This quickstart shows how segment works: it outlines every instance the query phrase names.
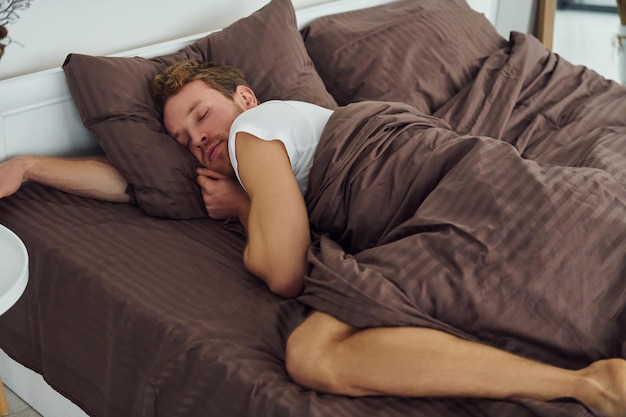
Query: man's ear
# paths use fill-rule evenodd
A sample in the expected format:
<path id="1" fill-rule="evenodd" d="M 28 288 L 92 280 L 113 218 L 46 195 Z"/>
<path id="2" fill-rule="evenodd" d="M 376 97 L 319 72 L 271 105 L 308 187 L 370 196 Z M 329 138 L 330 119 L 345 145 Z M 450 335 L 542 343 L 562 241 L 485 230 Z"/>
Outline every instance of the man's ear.
<path id="1" fill-rule="evenodd" d="M 258 101 L 253 90 L 246 86 L 241 85 L 236 87 L 235 94 L 235 100 L 245 109 L 249 109 L 258 105 Z"/>

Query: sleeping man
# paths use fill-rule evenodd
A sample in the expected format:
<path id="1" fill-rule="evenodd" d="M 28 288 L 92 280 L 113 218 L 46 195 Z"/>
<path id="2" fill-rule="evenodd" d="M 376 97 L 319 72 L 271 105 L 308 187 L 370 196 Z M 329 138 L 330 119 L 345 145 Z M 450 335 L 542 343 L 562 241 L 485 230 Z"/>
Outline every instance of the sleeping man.
<path id="1" fill-rule="evenodd" d="M 322 133 L 333 115 L 332 111 L 308 103 L 272 101 L 260 104 L 240 73 L 232 68 L 185 61 L 168 68 L 154 79 L 155 96 L 164 104 L 164 124 L 167 132 L 203 164 L 197 177 L 209 216 L 218 219 L 237 217 L 247 232 L 247 243 L 242 259 L 248 270 L 266 283 L 270 290 L 284 297 L 297 297 L 302 293 L 310 267 L 306 254 L 312 244 L 308 209 L 303 196 L 309 185 L 309 172 Z M 315 311 L 288 338 L 286 354 L 287 371 L 294 381 L 312 390 L 351 396 L 386 395 L 424 397 L 468 397 L 549 401 L 566 398 L 575 399 L 601 415 L 626 417 L 626 362 L 622 359 L 600 359 L 579 370 L 572 370 L 532 360 L 434 328 L 406 326 L 360 328 L 343 322 L 327 313 Z M 0 198 L 17 192 L 24 179 L 43 183 L 74 194 L 115 202 L 129 202 L 126 180 L 103 158 L 71 159 L 24 156 L 0 163 Z"/>

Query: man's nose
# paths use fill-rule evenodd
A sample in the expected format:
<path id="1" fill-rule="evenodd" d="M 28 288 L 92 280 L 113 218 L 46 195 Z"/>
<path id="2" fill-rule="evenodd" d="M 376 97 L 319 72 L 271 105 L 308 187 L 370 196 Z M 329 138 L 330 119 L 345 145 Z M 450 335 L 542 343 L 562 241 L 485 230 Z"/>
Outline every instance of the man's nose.
<path id="1" fill-rule="evenodd" d="M 198 134 L 196 137 L 196 142 L 197 146 L 202 146 L 206 144 L 207 140 L 207 136 L 203 134 Z"/>

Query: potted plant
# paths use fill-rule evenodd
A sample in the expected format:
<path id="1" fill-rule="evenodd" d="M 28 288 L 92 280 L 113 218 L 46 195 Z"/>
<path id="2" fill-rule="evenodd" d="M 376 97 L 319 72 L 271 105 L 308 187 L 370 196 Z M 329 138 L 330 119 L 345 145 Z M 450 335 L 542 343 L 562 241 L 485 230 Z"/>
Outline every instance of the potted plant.
<path id="1" fill-rule="evenodd" d="M 25 9 L 30 6 L 31 0 L 0 0 L 0 58 L 2 57 L 6 46 L 11 43 L 10 38 L 8 38 L 8 30 L 6 27 L 7 24 L 14 23 L 20 16 L 15 12 L 20 9 Z"/>

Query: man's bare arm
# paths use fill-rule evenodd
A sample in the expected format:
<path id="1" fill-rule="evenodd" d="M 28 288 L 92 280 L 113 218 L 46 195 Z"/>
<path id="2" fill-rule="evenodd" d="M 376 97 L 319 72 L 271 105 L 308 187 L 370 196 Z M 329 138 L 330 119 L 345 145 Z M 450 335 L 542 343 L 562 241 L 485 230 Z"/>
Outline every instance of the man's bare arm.
<path id="1" fill-rule="evenodd" d="M 70 159 L 54 157 L 34 156 L 19 156 L 11 159 L 0 164 L 0 198 L 8 196 L 16 192 L 21 187 L 23 180 L 29 180 L 53 187 L 69 193 L 111 202 L 129 202 L 129 197 L 125 192 L 128 183 L 121 175 L 108 161 L 106 157 L 95 157 Z"/>
<path id="2" fill-rule="evenodd" d="M 301 192 L 292 170 L 288 156 L 283 144 L 279 141 L 265 141 L 245 133 L 237 133 L 236 150 L 241 181 L 250 197 L 249 213 L 239 215 L 248 232 L 248 243 L 244 255 L 244 262 L 249 271 L 265 281 L 272 291 L 285 297 L 296 297 L 302 290 L 303 280 L 306 269 L 306 253 L 310 243 L 310 236 L 307 211 Z"/>

